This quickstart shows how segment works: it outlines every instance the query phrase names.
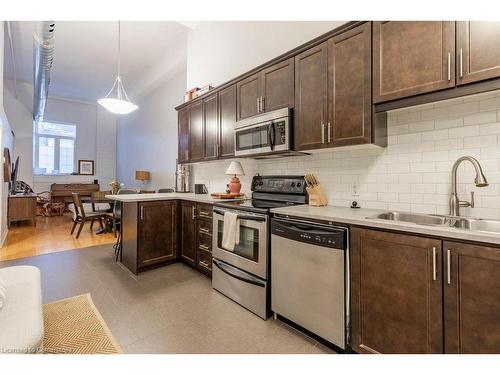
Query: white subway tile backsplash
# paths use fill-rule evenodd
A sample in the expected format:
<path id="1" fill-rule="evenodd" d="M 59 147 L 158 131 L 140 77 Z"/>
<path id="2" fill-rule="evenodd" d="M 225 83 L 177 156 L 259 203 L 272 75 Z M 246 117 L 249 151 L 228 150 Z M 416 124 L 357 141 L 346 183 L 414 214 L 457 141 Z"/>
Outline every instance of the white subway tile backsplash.
<path id="1" fill-rule="evenodd" d="M 294 174 L 315 173 L 324 186 L 331 205 L 349 206 L 356 199 L 362 207 L 430 213 L 448 213 L 448 203 L 451 190 L 451 168 L 456 159 L 466 154 L 478 158 L 490 185 L 481 189 L 473 184 L 475 174 L 471 164 L 464 162 L 458 170 L 457 191 L 461 199 L 470 199 L 470 190 L 476 193 L 476 206 L 471 209 L 462 208 L 462 213 L 500 219 L 500 94 L 495 92 L 451 100 L 394 111 L 388 114 L 388 148 L 373 147 L 341 148 L 318 152 L 308 155 L 275 160 L 263 160 L 241 159 L 246 175 L 240 177 L 244 193 L 249 193 L 251 179 L 254 174 Z M 224 191 L 229 178 L 223 174 L 230 160 L 195 165 L 193 169 L 194 182 L 209 181 L 209 191 Z M 357 196 L 353 195 L 353 184 L 357 184 Z"/>

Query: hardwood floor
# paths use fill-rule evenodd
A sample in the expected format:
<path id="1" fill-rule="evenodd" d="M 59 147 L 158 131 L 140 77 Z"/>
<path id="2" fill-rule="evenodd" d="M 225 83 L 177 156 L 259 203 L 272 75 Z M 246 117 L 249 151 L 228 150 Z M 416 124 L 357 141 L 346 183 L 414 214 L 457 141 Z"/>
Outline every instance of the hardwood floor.
<path id="1" fill-rule="evenodd" d="M 90 231 L 90 223 L 86 223 L 78 240 L 70 232 L 72 223 L 70 214 L 68 213 L 63 216 L 45 217 L 37 216 L 37 226 L 34 227 L 26 223 L 13 224 L 10 228 L 6 239 L 4 245 L 0 250 L 0 261 L 21 258 L 79 248 L 87 247 L 104 244 L 113 243 L 115 239 L 112 233 L 107 233 L 98 235 L 94 232 L 99 228 L 98 222 L 94 223 L 94 228 Z"/>

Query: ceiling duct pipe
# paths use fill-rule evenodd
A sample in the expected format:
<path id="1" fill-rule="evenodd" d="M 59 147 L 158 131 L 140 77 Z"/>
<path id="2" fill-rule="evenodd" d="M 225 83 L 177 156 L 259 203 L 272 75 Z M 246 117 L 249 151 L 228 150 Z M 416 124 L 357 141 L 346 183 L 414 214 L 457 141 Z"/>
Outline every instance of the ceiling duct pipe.
<path id="1" fill-rule="evenodd" d="M 48 94 L 48 90 L 50 82 L 50 72 L 52 67 L 54 54 L 54 45 L 55 23 L 54 21 L 39 21 L 36 25 L 36 29 L 33 36 L 34 40 L 34 85 L 33 108 L 33 120 L 38 121 L 43 120 Z"/>

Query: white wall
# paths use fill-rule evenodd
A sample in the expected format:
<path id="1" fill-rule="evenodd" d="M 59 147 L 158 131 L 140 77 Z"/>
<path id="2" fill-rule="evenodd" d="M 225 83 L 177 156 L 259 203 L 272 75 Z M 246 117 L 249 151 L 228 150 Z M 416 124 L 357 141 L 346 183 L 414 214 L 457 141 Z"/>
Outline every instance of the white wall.
<path id="1" fill-rule="evenodd" d="M 282 54 L 300 45 L 345 23 L 344 21 L 311 22 L 275 21 L 255 21 L 211 22 L 200 22 L 194 30 L 189 31 L 187 41 L 187 88 L 200 87 L 209 84 L 217 86 Z"/>
<path id="2" fill-rule="evenodd" d="M 177 114 L 174 107 L 181 103 L 186 81 L 186 72 L 183 70 L 172 79 L 165 82 L 160 88 L 137 100 L 138 110 L 126 116 L 120 118 L 117 131 L 117 158 L 118 162 L 117 171 L 118 180 L 128 187 L 153 189 L 166 188 L 173 188 L 175 184 L 174 175 L 176 166 L 177 150 Z M 135 170 L 147 170 L 151 172 L 151 181 L 144 185 L 135 180 Z"/>
<path id="3" fill-rule="evenodd" d="M 12 156 L 13 146 L 13 138 L 10 125 L 4 110 L 4 84 L 3 80 L 4 60 L 4 22 L 0 20 L 0 152 L 2 156 L 2 169 L 3 167 L 3 149 L 8 146 Z M 0 174 L 0 247 L 2 246 L 8 232 L 7 221 L 7 211 L 8 189 L 8 182 L 3 182 L 3 168 Z"/>
<path id="4" fill-rule="evenodd" d="M 478 158 L 490 185 L 479 189 L 473 183 L 475 174 L 470 163 L 464 162 L 458 173 L 458 192 L 462 200 L 469 200 L 471 189 L 476 192 L 476 208 L 470 209 L 460 208 L 463 215 L 475 215 L 492 218 L 500 218 L 500 92 L 493 92 L 389 112 L 388 123 L 388 148 L 362 147 L 338 148 L 311 155 L 271 160 L 245 160 L 243 164 L 247 175 L 243 180 L 243 191 L 249 193 L 251 176 L 258 172 L 263 175 L 276 174 L 303 174 L 310 171 L 316 174 L 326 190 L 331 205 L 349 206 L 352 200 L 357 200 L 362 207 L 430 213 L 447 214 L 451 179 L 451 169 L 454 161 L 461 156 L 468 155 Z M 193 167 L 194 183 L 207 183 L 210 191 L 224 191 L 228 178 L 223 174 L 230 161 L 222 161 L 206 164 L 198 164 Z M 353 194 L 353 185 L 357 186 L 358 196 Z"/>
<path id="5" fill-rule="evenodd" d="M 108 183 L 116 177 L 116 117 L 97 105 L 98 104 L 49 97 L 44 118 L 48 121 L 77 124 L 77 137 L 75 153 L 76 162 L 80 159 L 95 160 L 95 176 L 89 176 L 34 176 L 32 171 L 33 163 L 33 132 L 32 109 L 32 85 L 18 82 L 18 97 L 14 97 L 12 90 L 13 82 L 9 81 L 5 91 L 5 109 L 16 136 L 13 157 L 20 156 L 20 167 L 18 178 L 30 184 L 36 192 L 47 191 L 52 183 L 89 182 L 98 179 L 102 190 L 109 189 Z M 74 170 L 77 171 L 77 163 Z"/>

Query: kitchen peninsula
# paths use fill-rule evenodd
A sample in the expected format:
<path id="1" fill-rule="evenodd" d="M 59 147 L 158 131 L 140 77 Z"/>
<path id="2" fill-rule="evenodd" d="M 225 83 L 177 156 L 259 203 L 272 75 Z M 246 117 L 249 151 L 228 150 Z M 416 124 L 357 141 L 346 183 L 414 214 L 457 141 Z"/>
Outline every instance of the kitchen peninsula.
<path id="1" fill-rule="evenodd" d="M 118 255 L 120 262 L 128 269 L 135 274 L 170 263 L 181 261 L 208 275 L 211 275 L 212 204 L 222 200 L 214 198 L 207 194 L 181 193 L 156 193 L 148 194 L 108 195 L 106 197 L 122 203 L 121 228 L 121 248 Z"/>

